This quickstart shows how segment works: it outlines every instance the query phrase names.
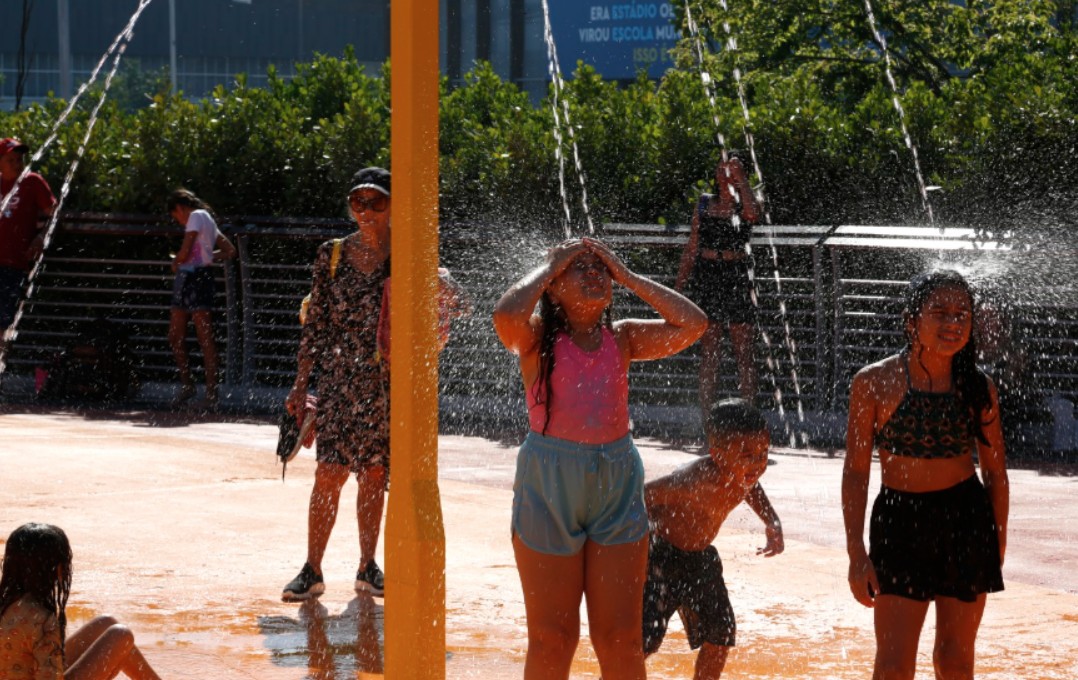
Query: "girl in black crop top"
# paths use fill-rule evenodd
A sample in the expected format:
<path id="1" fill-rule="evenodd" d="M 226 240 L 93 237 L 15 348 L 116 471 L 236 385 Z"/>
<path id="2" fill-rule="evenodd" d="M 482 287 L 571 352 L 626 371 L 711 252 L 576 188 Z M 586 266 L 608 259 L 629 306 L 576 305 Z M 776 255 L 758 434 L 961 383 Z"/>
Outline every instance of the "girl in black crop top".
<path id="1" fill-rule="evenodd" d="M 757 374 L 754 356 L 756 306 L 752 299 L 748 247 L 753 222 L 757 221 L 760 211 L 751 189 L 746 168 L 736 156 L 718 164 L 715 173 L 715 193 L 702 195 L 692 218 L 690 235 L 682 255 L 675 287 L 690 297 L 708 315 L 709 325 L 700 342 L 699 388 L 701 413 L 705 420 L 718 392 L 723 335 L 727 327 L 738 370 L 739 396 L 752 403 L 757 394 Z"/>
<path id="2" fill-rule="evenodd" d="M 937 628 L 934 659 L 939 677 L 973 677 L 974 643 L 988 593 L 1003 590 L 1001 571 L 1005 551 L 1009 496 L 997 393 L 990 379 L 975 367 L 976 347 L 971 335 L 974 319 L 974 296 L 968 283 L 955 271 L 939 271 L 914 278 L 907 292 L 904 314 L 907 347 L 903 352 L 861 369 L 852 382 L 842 492 L 851 591 L 859 602 L 876 610 L 876 677 L 914 677 L 918 638 L 930 601 L 936 601 Z M 871 513 L 870 548 L 866 552 L 863 535 L 873 448 L 878 447 L 882 487 Z"/>

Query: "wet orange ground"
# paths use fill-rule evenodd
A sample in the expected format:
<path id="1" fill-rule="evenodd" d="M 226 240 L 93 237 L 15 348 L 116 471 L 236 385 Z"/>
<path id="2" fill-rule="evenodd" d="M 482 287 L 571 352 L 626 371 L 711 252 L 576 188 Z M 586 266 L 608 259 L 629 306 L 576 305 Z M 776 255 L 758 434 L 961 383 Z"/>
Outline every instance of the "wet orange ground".
<path id="1" fill-rule="evenodd" d="M 66 528 L 75 551 L 75 576 L 68 616 L 75 626 L 97 613 L 110 613 L 132 626 L 144 651 L 164 678 L 328 679 L 380 676 L 383 599 L 356 596 L 352 591 L 357 545 L 353 495 L 346 489 L 341 515 L 326 557 L 327 592 L 316 605 L 281 604 L 279 591 L 303 563 L 306 507 L 314 465 L 307 451 L 291 464 L 284 483 L 274 456 L 276 429 L 267 423 L 215 421 L 163 414 L 81 414 L 8 412 L 0 417 L 0 540 L 24 521 L 51 522 Z M 841 460 L 814 453 L 778 450 L 762 481 L 785 525 L 787 550 L 768 560 L 754 554 L 764 541 L 757 519 L 745 507 L 734 513 L 718 540 L 737 617 L 739 646 L 732 652 L 725 678 L 867 678 L 873 649 L 870 613 L 848 595 L 839 503 Z M 508 538 L 514 449 L 482 438 L 440 437 L 441 486 L 447 537 L 447 677 L 492 679 L 521 677 L 526 635 L 522 601 Z M 978 645 L 978 678 L 1078 678 L 1078 475 L 1065 469 L 1012 471 L 1011 539 L 1005 572 L 1007 591 L 990 597 Z M 676 622 L 661 652 L 649 661 L 649 678 L 689 678 L 694 659 Z M 689 460 L 687 452 L 645 439 L 639 443 L 650 478 Z M 574 677 L 598 677 L 594 654 L 584 641 L 574 666 Z M 931 620 L 922 636 L 921 677 L 930 677 Z"/>

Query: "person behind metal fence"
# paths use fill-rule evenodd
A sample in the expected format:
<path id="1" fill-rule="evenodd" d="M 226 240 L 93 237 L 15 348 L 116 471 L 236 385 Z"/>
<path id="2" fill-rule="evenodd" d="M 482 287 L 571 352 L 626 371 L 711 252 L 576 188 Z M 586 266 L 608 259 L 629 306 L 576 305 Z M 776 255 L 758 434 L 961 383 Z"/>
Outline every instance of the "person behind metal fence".
<path id="1" fill-rule="evenodd" d="M 29 523 L 16 528 L 7 538 L 0 581 L 0 678 L 7 680 L 107 680 L 122 674 L 134 680 L 161 680 L 138 648 L 130 630 L 109 616 L 97 616 L 68 636 L 66 608 L 72 582 L 72 552 L 68 538 L 61 528 L 50 524 Z"/>
<path id="2" fill-rule="evenodd" d="M 759 218 L 760 210 L 750 186 L 747 172 L 740 158 L 730 155 L 728 160 L 719 163 L 715 171 L 715 193 L 701 195 L 692 217 L 690 234 L 681 258 L 675 288 L 683 291 L 707 313 L 710 325 L 701 339 L 699 377 L 701 417 L 705 420 L 718 391 L 723 331 L 728 327 L 738 372 L 739 395 L 744 399 L 754 401 L 757 391 L 757 373 L 753 352 L 756 312 L 751 296 L 748 247 L 752 226 Z"/>
<path id="3" fill-rule="evenodd" d="M 203 356 L 206 389 L 204 402 L 199 406 L 212 410 L 218 406 L 218 356 L 213 332 L 211 312 L 214 302 L 215 284 L 212 266 L 213 262 L 235 257 L 236 249 L 226 236 L 220 232 L 209 206 L 190 191 L 181 188 L 172 192 L 167 201 L 167 213 L 184 228 L 184 239 L 170 267 L 175 275 L 170 310 L 169 342 L 179 373 L 181 387 L 173 405 L 178 406 L 190 400 L 196 392 L 189 365 L 189 358 L 185 342 L 188 319 L 192 320 Z"/>
<path id="4" fill-rule="evenodd" d="M 50 216 L 55 209 L 56 200 L 46 180 L 36 172 L 29 172 L 16 187 L 16 183 L 25 168 L 25 154 L 29 152 L 29 147 L 18 139 L 9 137 L 0 140 L 0 202 L 7 200 L 7 205 L 0 216 L 0 337 L 13 322 L 26 280 L 26 275 L 42 250 L 44 237 L 42 217 Z"/>
<path id="5" fill-rule="evenodd" d="M 707 324 L 705 314 L 689 300 L 673 290 L 632 272 L 603 242 L 588 238 L 565 241 L 549 251 L 545 262 L 514 284 L 496 304 L 493 321 L 500 341 L 518 357 L 528 405 L 530 430 L 518 454 L 510 535 L 524 595 L 528 632 L 528 645 L 524 676 L 527 680 L 567 678 L 579 637 L 581 597 L 587 600 L 590 635 L 604 678 L 611 680 L 642 679 L 645 675 L 641 628 L 648 527 L 643 494 L 643 467 L 630 433 L 627 374 L 630 362 L 663 358 L 679 352 L 697 340 Z M 660 319 L 624 319 L 612 323 L 610 310 L 614 282 L 621 285 L 659 313 Z"/>
<path id="6" fill-rule="evenodd" d="M 765 523 L 766 544 L 756 552 L 768 558 L 784 551 L 784 540 L 780 520 L 758 480 L 767 468 L 770 437 L 763 414 L 742 399 L 726 399 L 712 406 L 705 424 L 707 455 L 645 485 L 645 499 L 651 526 L 647 578 L 644 593 L 643 645 L 648 656 L 659 650 L 673 614 L 677 611 L 684 625 L 691 648 L 700 650 L 695 663 L 694 680 L 716 680 L 721 677 L 730 647 L 735 645 L 736 624 L 723 575 L 722 563 L 713 543 L 730 512 L 744 501 Z"/>
<path id="7" fill-rule="evenodd" d="M 930 601 L 935 603 L 936 627 L 933 661 L 937 677 L 972 678 L 974 674 L 974 644 L 988 594 L 1004 589 L 1001 571 L 1006 549 L 1009 496 L 999 401 L 994 383 L 976 367 L 977 350 L 971 334 L 976 322 L 973 290 L 963 277 L 954 271 L 938 271 L 913 278 L 908 289 L 903 314 L 906 349 L 858 371 L 851 385 L 846 455 L 842 484 L 842 502 L 849 561 L 849 586 L 857 601 L 873 609 L 877 642 L 874 678 L 914 678 L 919 637 Z M 878 449 L 882 486 L 872 509 L 867 552 L 863 535 L 873 448 Z"/>

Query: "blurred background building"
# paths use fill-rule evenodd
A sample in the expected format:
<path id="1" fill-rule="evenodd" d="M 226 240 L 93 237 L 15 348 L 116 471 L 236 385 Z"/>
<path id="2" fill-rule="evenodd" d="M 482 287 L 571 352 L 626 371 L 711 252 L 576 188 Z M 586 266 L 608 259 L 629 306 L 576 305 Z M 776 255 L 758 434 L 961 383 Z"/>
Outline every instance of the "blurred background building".
<path id="1" fill-rule="evenodd" d="M 340 57 L 349 44 L 369 73 L 375 73 L 389 54 L 390 0 L 153 0 L 143 13 L 124 57 L 123 73 L 167 78 L 178 90 L 195 99 L 206 95 L 218 84 L 230 85 L 238 73 L 247 73 L 249 85 L 262 86 L 271 63 L 283 78 L 294 73 L 294 63 L 310 61 L 315 52 Z M 9 109 L 43 100 L 51 93 L 66 98 L 79 87 L 137 8 L 140 0 L 4 0 L 0 5 L 0 108 Z M 538 99 L 544 94 L 549 80 L 542 0 L 440 0 L 441 64 L 452 85 L 458 83 L 477 60 L 489 61 L 500 76 L 517 84 Z M 594 66 L 607 78 L 631 79 L 641 67 L 657 78 L 669 64 L 665 51 L 677 38 L 670 25 L 674 5 L 668 2 L 593 3 L 576 0 L 549 0 L 550 16 L 563 72 L 575 70 L 578 59 Z"/>

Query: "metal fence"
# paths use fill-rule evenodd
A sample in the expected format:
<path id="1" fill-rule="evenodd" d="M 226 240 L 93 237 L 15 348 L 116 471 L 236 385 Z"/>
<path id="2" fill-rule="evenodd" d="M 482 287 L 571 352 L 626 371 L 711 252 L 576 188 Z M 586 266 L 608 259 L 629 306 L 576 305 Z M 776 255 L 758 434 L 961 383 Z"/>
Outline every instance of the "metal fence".
<path id="1" fill-rule="evenodd" d="M 1053 275 L 1044 250 L 991 240 L 971 230 L 914 227 L 828 226 L 757 226 L 752 241 L 759 308 L 758 359 L 763 406 L 776 413 L 780 401 L 791 425 L 814 436 L 834 439 L 840 433 L 850 377 L 859 368 L 902 347 L 901 297 L 908 278 L 939 263 L 971 272 L 989 282 L 1006 281 L 994 299 L 1006 301 L 1006 331 L 1011 352 L 996 358 L 1005 363 L 1019 346 L 1031 402 L 1044 395 L 1078 401 L 1078 286 Z M 176 375 L 166 337 L 172 277 L 167 256 L 183 237 L 179 229 L 141 216 L 66 215 L 11 352 L 5 392 L 31 392 L 33 369 L 75 341 L 85 328 L 106 318 L 128 329 L 137 359 L 143 401 L 166 401 L 171 395 Z M 238 244 L 238 260 L 218 268 L 218 309 L 214 319 L 227 401 L 259 409 L 276 404 L 293 378 L 299 333 L 297 306 L 308 290 L 316 245 L 351 230 L 346 221 L 235 218 L 222 221 L 222 229 Z M 440 257 L 474 298 L 475 314 L 457 323 L 440 363 L 442 421 L 460 427 L 518 428 L 523 421 L 523 392 L 514 360 L 495 338 L 489 317 L 494 303 L 508 285 L 542 257 L 541 239 L 509 240 L 499 229 L 474 225 L 442 227 Z M 698 431 L 695 347 L 672 358 L 633 365 L 631 377 L 631 408 L 637 428 L 644 432 Z M 601 234 L 635 270 L 670 285 L 688 233 L 686 226 L 608 224 Z M 619 316 L 650 314 L 639 302 L 620 292 L 615 299 Z M 723 353 L 721 392 L 736 395 L 733 358 Z M 1075 253 L 1055 248 L 1051 258 L 1073 262 Z M 194 367 L 201 365 L 197 344 L 190 339 Z M 1048 270 L 1046 282 L 1031 276 L 1033 269 Z"/>

